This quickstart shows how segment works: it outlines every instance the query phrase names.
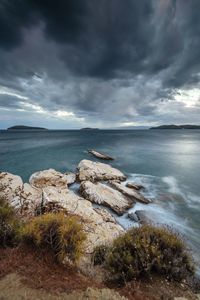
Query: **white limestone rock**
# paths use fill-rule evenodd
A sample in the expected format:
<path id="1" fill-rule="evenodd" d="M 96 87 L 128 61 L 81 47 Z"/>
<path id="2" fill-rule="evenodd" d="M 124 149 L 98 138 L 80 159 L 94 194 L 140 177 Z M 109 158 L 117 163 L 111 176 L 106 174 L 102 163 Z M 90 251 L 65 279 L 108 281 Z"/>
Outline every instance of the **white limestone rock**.
<path id="1" fill-rule="evenodd" d="M 23 217 L 34 216 L 36 207 L 40 205 L 42 200 L 42 190 L 31 187 L 30 185 L 26 183 L 24 185 L 20 176 L 14 175 L 10 173 L 5 172 L 1 172 L 3 173 L 0 173 L 0 184 L 1 188 L 0 195 L 6 196 L 5 197 L 8 202 L 15 210 L 18 213 Z"/>
<path id="2" fill-rule="evenodd" d="M 98 162 L 94 162 L 90 160 L 85 160 L 85 159 L 81 161 L 78 166 L 79 172 L 79 180 L 82 181 L 89 180 L 93 181 L 108 180 L 120 180 L 122 181 L 126 179 L 125 175 L 120 171 L 117 169 L 110 166 L 110 165 Z"/>
<path id="3" fill-rule="evenodd" d="M 47 169 L 49 170 L 45 170 L 37 172 L 31 175 L 29 182 L 33 187 L 42 188 L 49 186 L 62 187 L 67 187 L 68 183 L 71 183 L 72 179 L 70 174 L 70 177 L 69 174 L 63 174 L 53 169 Z"/>
<path id="4" fill-rule="evenodd" d="M 76 181 L 76 174 L 74 173 L 68 172 L 70 173 L 64 173 L 65 176 L 66 174 L 67 184 L 68 186 L 72 184 Z"/>
<path id="5" fill-rule="evenodd" d="M 106 206 L 110 208 L 114 211 L 119 215 L 122 215 L 125 211 L 131 207 L 132 207 L 133 201 L 132 201 L 127 197 L 118 191 L 104 184 L 97 182 L 99 183 L 93 183 L 89 181 L 86 181 L 82 182 L 80 187 L 80 191 L 84 198 L 85 198 L 94 203 Z"/>
<path id="6" fill-rule="evenodd" d="M 23 182 L 20 176 L 16 175 L 6 172 L 1 172 L 0 175 L 0 195 L 5 197 L 10 205 L 13 207 L 18 211 L 22 210 L 21 209 L 21 204 L 22 206 L 20 195 L 23 188 Z"/>
<path id="7" fill-rule="evenodd" d="M 115 189 L 119 191 L 124 195 L 128 197 L 134 201 L 136 201 L 147 204 L 152 202 L 151 201 L 151 200 L 145 197 L 137 191 L 131 188 L 125 186 L 119 183 L 114 181 L 110 181 L 109 184 Z"/>

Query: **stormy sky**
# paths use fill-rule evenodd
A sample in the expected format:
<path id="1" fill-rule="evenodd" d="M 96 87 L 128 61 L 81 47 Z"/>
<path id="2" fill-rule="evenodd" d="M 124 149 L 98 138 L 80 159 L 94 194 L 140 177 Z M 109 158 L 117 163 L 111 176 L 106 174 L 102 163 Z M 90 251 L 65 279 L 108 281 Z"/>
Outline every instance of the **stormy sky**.
<path id="1" fill-rule="evenodd" d="M 200 0 L 58 0 L 54 1 L 44 0 L 0 0 L 0 128 L 4 128 L 18 124 L 41 126 L 58 129 L 77 128 L 88 126 L 106 128 L 110 128 L 166 124 L 200 123 Z"/>

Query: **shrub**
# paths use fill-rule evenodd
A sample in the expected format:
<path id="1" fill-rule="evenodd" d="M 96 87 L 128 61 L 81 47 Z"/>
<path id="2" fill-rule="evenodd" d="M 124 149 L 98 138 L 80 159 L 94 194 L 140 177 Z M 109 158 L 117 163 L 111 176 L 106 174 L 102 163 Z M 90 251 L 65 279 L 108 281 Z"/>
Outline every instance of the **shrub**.
<path id="1" fill-rule="evenodd" d="M 6 199 L 4 196 L 0 196 L 0 247 L 12 247 L 17 245 L 20 240 L 20 223 L 15 214 L 15 212 L 13 208 L 8 204 Z"/>
<path id="2" fill-rule="evenodd" d="M 193 262 L 183 242 L 178 235 L 174 233 L 169 229 L 155 227 L 151 225 L 145 225 L 139 228 L 133 228 L 126 233 L 115 240 L 106 255 L 105 261 L 105 265 L 113 275 L 115 279 L 118 279 L 122 281 L 126 281 L 146 275 L 149 275 L 153 273 L 164 275 L 169 279 L 174 279 L 180 281 L 185 278 L 186 278 L 194 273 L 194 269 Z"/>
<path id="3" fill-rule="evenodd" d="M 71 261 L 77 261 L 82 253 L 83 243 L 86 237 L 79 220 L 78 217 L 66 215 L 61 212 L 57 213 L 50 213 L 33 218 L 30 222 L 25 225 L 23 232 L 23 237 L 24 241 L 34 244 L 36 247 L 50 249 L 54 254 L 59 261 L 63 261 L 67 257 Z"/>
<path id="4" fill-rule="evenodd" d="M 104 263 L 109 247 L 105 245 L 101 245 L 96 247 L 95 248 L 93 253 L 92 260 L 94 265 L 100 265 Z"/>

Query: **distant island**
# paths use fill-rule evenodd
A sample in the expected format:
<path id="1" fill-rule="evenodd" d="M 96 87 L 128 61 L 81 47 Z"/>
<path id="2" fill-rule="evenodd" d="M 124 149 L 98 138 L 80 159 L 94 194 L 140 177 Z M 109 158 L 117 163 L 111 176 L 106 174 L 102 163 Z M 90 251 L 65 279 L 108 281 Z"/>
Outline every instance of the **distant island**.
<path id="1" fill-rule="evenodd" d="M 200 125 L 177 125 L 171 124 L 173 125 L 163 125 L 155 127 L 151 127 L 150 129 L 200 129 Z"/>
<path id="2" fill-rule="evenodd" d="M 99 128 L 95 128 L 86 127 L 84 128 L 79 129 L 81 130 L 99 130 Z"/>
<path id="3" fill-rule="evenodd" d="M 48 130 L 48 129 L 40 127 L 36 127 L 21 125 L 15 125 L 17 126 L 13 126 L 6 129 L 10 131 L 14 130 L 12 131 L 17 130 Z"/>

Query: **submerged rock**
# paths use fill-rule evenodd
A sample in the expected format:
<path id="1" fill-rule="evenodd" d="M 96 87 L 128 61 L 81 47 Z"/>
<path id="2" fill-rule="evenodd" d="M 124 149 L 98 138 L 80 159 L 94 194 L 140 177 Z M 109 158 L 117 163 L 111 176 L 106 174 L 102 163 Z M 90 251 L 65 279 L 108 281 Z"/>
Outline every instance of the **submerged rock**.
<path id="1" fill-rule="evenodd" d="M 143 210 L 139 210 L 135 211 L 135 213 L 139 221 L 139 223 L 143 224 L 147 224 L 152 223 L 151 219 L 147 216 L 147 211 Z"/>
<path id="2" fill-rule="evenodd" d="M 63 174 L 53 169 L 47 169 L 49 170 L 45 170 L 37 172 L 31 175 L 30 179 L 29 180 L 30 183 L 33 187 L 42 188 L 49 186 L 53 186 L 60 187 L 60 186 L 67 187 L 67 185 L 72 183 L 76 180 L 75 179 L 73 175 L 73 179 L 71 174 Z"/>
<path id="3" fill-rule="evenodd" d="M 113 158 L 107 155 L 92 149 L 87 151 L 89 152 L 89 153 L 96 157 L 100 159 L 107 160 L 115 160 Z"/>
<path id="4" fill-rule="evenodd" d="M 144 210 L 136 210 L 138 211 L 128 213 L 128 217 L 135 222 L 143 224 L 147 224 L 152 223 L 152 221 L 147 214 L 148 214 L 148 212 Z"/>
<path id="5" fill-rule="evenodd" d="M 120 171 L 117 169 L 110 166 L 110 165 L 98 162 L 94 162 L 89 160 L 83 160 L 79 163 L 78 167 L 79 171 L 79 180 L 82 181 L 89 180 L 93 181 L 108 180 L 120 180 L 122 181 L 126 179 L 125 175 Z"/>
<path id="6" fill-rule="evenodd" d="M 114 211 L 119 215 L 122 215 L 125 211 L 131 207 L 132 207 L 133 201 L 132 201 L 127 197 L 118 191 L 104 184 L 100 183 L 93 183 L 89 181 L 86 181 L 82 182 L 80 187 L 80 191 L 83 196 L 84 197 L 90 201 L 97 204 L 104 205 L 110 208 Z"/>
<path id="7" fill-rule="evenodd" d="M 130 212 L 129 214 L 128 212 L 128 217 L 135 222 L 139 222 L 139 219 L 136 213 L 134 212 Z"/>
<path id="8" fill-rule="evenodd" d="M 132 182 L 127 182 L 126 185 L 126 187 L 137 190 L 143 189 L 145 187 L 143 185 L 139 185 Z"/>
<path id="9" fill-rule="evenodd" d="M 146 198 L 138 192 L 135 190 L 131 188 L 129 188 L 115 181 L 110 181 L 109 184 L 115 189 L 119 191 L 126 196 L 130 198 L 134 201 L 139 201 L 139 202 L 147 204 L 151 202 L 152 201 Z"/>

